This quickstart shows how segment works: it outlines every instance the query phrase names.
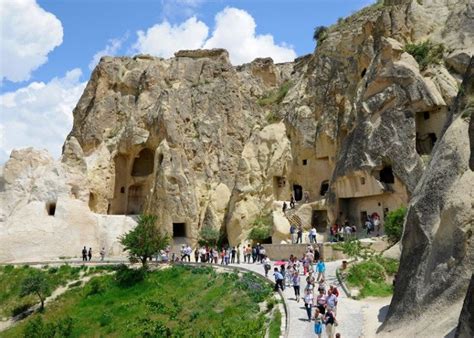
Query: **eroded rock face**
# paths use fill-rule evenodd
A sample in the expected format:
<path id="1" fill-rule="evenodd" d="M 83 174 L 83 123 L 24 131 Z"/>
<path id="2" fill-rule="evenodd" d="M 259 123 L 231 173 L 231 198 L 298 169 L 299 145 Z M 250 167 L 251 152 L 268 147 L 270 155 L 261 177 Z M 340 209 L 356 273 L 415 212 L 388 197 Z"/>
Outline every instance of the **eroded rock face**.
<path id="1" fill-rule="evenodd" d="M 326 39 L 320 43 L 314 53 L 284 64 L 274 64 L 271 59 L 262 57 L 248 64 L 233 67 L 225 50 L 180 51 L 168 60 L 147 55 L 128 57 L 104 57 L 95 70 L 74 112 L 74 126 L 65 143 L 61 163 L 27 153 L 13 156 L 6 166 L 0 181 L 7 207 L 0 228 L 4 235 L 2 242 L 29 230 L 26 223 L 10 228 L 33 202 L 26 198 L 31 185 L 20 189 L 11 177 L 14 166 L 41 168 L 59 168 L 57 179 L 61 184 L 52 185 L 51 191 L 61 191 L 58 201 L 75 186 L 79 186 L 63 205 L 65 209 L 80 204 L 89 225 L 80 225 L 98 246 L 101 240 L 94 231 L 103 224 L 123 221 L 125 225 L 109 228 L 108 241 L 133 223 L 133 215 L 144 212 L 157 214 L 160 227 L 177 238 L 195 243 L 200 229 L 205 226 L 222 229 L 232 246 L 245 241 L 255 219 L 273 212 L 275 242 L 287 242 L 289 222 L 281 212 L 282 201 L 294 196 L 298 202 L 296 213 L 306 229 L 315 224 L 320 233 L 326 233 L 328 223 L 346 221 L 361 227 L 364 218 L 376 212 L 382 219 L 387 212 L 407 204 L 425 171 L 433 146 L 441 137 L 453 100 L 457 95 L 466 58 L 473 44 L 472 3 L 467 0 L 452 2 L 437 0 L 420 5 L 418 1 L 393 0 L 382 6 L 372 6 L 330 28 Z M 403 50 L 406 42 L 419 42 L 429 38 L 435 42 L 443 42 L 449 50 L 445 63 L 433 64 L 422 70 L 414 58 Z M 36 214 L 37 220 L 53 220 L 43 212 L 50 196 L 46 192 L 36 198 L 44 206 Z M 2 253 L 0 261 L 24 256 Z M 69 247 L 83 247 L 82 238 L 70 243 Z M 17 242 L 9 251 L 23 250 Z M 52 249 L 47 257 L 57 257 L 58 253 Z M 69 219 L 64 215 L 64 228 Z"/>
<path id="2" fill-rule="evenodd" d="M 472 275 L 468 290 L 465 297 L 464 304 L 459 319 L 458 328 L 457 326 L 455 337 L 463 338 L 464 337 L 472 337 L 474 334 L 474 275 Z"/>
<path id="3" fill-rule="evenodd" d="M 469 141 L 468 131 L 469 123 L 463 114 L 464 110 L 474 94 L 474 57 L 466 73 L 462 86 L 464 90 L 460 92 L 447 124 L 447 128 L 442 137 L 435 147 L 431 160 L 414 192 L 408 208 L 403 235 L 401 262 L 394 294 L 382 333 L 396 334 L 413 335 L 440 335 L 448 334 L 452 328 L 456 326 L 464 297 L 471 277 L 474 264 L 474 243 L 472 239 L 473 227 L 474 173 L 469 167 L 469 159 L 473 148 Z M 401 328 L 399 323 L 405 321 L 418 322 L 416 324 Z"/>

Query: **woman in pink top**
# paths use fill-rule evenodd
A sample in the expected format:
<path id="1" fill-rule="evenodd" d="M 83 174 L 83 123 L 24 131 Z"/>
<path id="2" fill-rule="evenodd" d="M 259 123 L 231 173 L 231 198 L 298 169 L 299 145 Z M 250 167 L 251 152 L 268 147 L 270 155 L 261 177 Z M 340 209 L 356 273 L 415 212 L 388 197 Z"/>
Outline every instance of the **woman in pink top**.
<path id="1" fill-rule="evenodd" d="M 326 306 L 327 298 L 323 290 L 320 290 L 316 300 L 316 305 L 318 308 L 320 312 L 320 313 L 324 315 L 326 310 Z"/>

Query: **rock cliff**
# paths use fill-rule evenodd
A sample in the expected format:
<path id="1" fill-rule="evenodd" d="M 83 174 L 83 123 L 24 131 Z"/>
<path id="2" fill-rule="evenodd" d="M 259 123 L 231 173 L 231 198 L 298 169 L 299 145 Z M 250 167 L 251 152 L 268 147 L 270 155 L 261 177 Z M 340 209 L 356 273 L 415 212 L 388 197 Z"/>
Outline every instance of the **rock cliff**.
<path id="1" fill-rule="evenodd" d="M 226 50 L 179 51 L 170 60 L 140 54 L 134 57 L 104 57 L 96 68 L 74 112 L 74 125 L 64 145 L 62 159 L 58 162 L 42 151 L 25 150 L 13 152 L 1 173 L 0 262 L 77 256 L 83 245 L 106 248 L 110 255 L 121 254 L 116 237 L 134 226 L 136 215 L 143 212 L 157 214 L 161 228 L 172 235 L 176 243 L 184 241 L 195 243 L 200 229 L 207 226 L 219 229 L 232 246 L 245 241 L 255 219 L 273 214 L 273 242 L 288 242 L 288 219 L 279 211 L 283 202 L 293 196 L 298 203 L 292 217 L 306 228 L 314 225 L 322 233 L 327 233 L 327 224 L 347 222 L 360 226 L 367 217 L 376 212 L 383 219 L 387 212 L 409 203 L 410 209 L 405 228 L 401 272 L 409 276 L 398 283 L 385 331 L 393 330 L 397 319 L 405 320 L 416 310 L 430 311 L 438 304 L 435 295 L 442 295 L 439 305 L 454 296 L 453 307 L 459 313 L 461 296 L 467 288 L 466 277 L 473 250 L 468 238 L 472 230 L 472 172 L 469 168 L 469 134 L 472 145 L 473 125 L 455 102 L 461 88 L 471 95 L 461 82 L 474 49 L 474 9 L 471 1 L 417 1 L 394 0 L 371 6 L 331 26 L 319 39 L 314 53 L 285 64 L 275 64 L 267 57 L 237 67 L 231 66 Z M 420 55 L 415 47 L 429 40 L 429 48 L 438 51 L 437 58 Z M 472 110 L 472 102 L 465 98 L 464 106 Z M 413 303 L 405 315 L 403 311 L 411 299 Z"/>

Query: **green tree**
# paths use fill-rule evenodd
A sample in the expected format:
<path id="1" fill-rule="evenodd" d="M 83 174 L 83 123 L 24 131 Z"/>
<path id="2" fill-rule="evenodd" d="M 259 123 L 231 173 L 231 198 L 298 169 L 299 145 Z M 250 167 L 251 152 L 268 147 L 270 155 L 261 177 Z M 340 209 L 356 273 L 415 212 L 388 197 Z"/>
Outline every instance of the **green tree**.
<path id="1" fill-rule="evenodd" d="M 319 44 L 320 43 L 321 43 L 327 38 L 328 34 L 328 28 L 325 26 L 318 26 L 314 28 L 313 35 L 313 40 Z"/>
<path id="2" fill-rule="evenodd" d="M 390 242 L 394 243 L 398 242 L 401 238 L 403 230 L 403 224 L 407 209 L 404 207 L 399 208 L 393 211 L 389 212 L 385 218 L 385 232 Z"/>
<path id="3" fill-rule="evenodd" d="M 124 247 L 124 251 L 128 251 L 130 260 L 141 260 L 143 267 L 145 267 L 149 258 L 150 258 L 168 245 L 170 240 L 168 235 L 161 232 L 156 226 L 157 218 L 155 215 L 140 215 L 138 221 L 138 225 L 132 230 L 119 238 L 120 242 Z"/>
<path id="4" fill-rule="evenodd" d="M 41 304 L 40 310 L 43 310 L 44 306 L 44 301 L 46 297 L 50 292 L 50 286 L 46 277 L 43 271 L 39 270 L 35 270 L 28 276 L 23 279 L 20 286 L 20 298 L 32 294 L 36 294 L 40 300 Z"/>
<path id="5" fill-rule="evenodd" d="M 217 243 L 219 239 L 220 235 L 219 230 L 213 228 L 209 226 L 203 226 L 199 232 L 199 244 L 202 245 L 215 246 Z"/>

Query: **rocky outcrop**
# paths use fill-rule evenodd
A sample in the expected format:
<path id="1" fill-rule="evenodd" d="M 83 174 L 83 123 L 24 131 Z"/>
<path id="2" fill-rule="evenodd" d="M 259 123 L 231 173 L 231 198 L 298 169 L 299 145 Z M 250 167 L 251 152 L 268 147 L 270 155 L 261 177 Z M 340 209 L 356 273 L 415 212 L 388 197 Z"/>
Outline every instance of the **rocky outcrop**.
<path id="1" fill-rule="evenodd" d="M 405 222 L 400 266 L 394 294 L 382 332 L 392 335 L 399 333 L 410 336 L 447 334 L 456 325 L 464 297 L 471 277 L 474 264 L 474 243 L 472 239 L 473 227 L 474 173 L 469 167 L 469 158 L 473 148 L 469 145 L 468 128 L 469 124 L 463 113 L 467 103 L 474 96 L 474 57 L 462 83 L 463 89 L 458 96 L 448 120 L 446 130 L 435 147 L 430 163 L 415 190 L 409 205 Z M 406 321 L 419 323 L 402 328 L 399 323 Z"/>

